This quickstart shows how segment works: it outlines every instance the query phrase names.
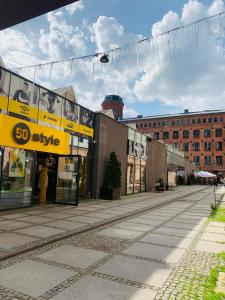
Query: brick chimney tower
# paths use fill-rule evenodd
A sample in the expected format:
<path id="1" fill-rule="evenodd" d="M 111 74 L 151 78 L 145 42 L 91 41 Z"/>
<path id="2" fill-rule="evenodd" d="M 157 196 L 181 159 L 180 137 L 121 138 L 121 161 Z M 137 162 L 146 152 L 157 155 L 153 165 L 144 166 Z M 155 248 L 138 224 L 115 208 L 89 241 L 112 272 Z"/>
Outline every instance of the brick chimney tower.
<path id="1" fill-rule="evenodd" d="M 112 110 L 114 114 L 115 119 L 122 119 L 123 117 L 123 111 L 124 105 L 123 100 L 120 96 L 116 95 L 107 95 L 102 103 L 102 110 L 105 110 L 112 109 Z"/>

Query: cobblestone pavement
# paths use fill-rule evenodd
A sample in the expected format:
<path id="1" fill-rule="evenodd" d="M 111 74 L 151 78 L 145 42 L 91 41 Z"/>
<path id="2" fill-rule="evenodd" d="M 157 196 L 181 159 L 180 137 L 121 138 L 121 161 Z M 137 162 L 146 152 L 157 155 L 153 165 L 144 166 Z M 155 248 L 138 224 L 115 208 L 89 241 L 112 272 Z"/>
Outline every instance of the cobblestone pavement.
<path id="1" fill-rule="evenodd" d="M 29 223 L 35 216 L 40 218 L 38 225 L 31 225 L 8 232 L 0 227 L 3 234 L 13 234 L 38 239 L 18 246 L 6 248 L 0 238 L 2 250 L 2 255 L 19 253 L 20 249 L 29 249 L 31 244 L 41 240 L 44 245 L 35 249 L 0 260 L 0 299 L 79 299 L 83 300 L 122 299 L 139 300 L 162 299 L 201 299 L 202 295 L 201 285 L 209 273 L 210 268 L 218 262 L 214 253 L 202 251 L 205 242 L 216 243 L 210 237 L 210 232 L 219 231 L 218 227 L 213 224 L 208 225 L 207 217 L 210 211 L 210 204 L 213 200 L 211 187 L 192 186 L 179 188 L 175 191 L 155 194 L 142 194 L 124 198 L 120 201 L 85 203 L 78 208 L 62 207 L 30 209 L 15 213 L 14 219 L 24 218 L 18 222 L 28 222 L 23 219 L 30 215 Z M 77 232 L 69 224 L 80 224 L 84 224 L 80 233 L 66 237 L 66 235 Z M 47 237 L 49 228 L 65 231 Z M 54 237 L 65 237 L 57 241 L 48 243 Z M 41 223 L 41 218 L 53 218 L 45 223 Z M 12 240 L 5 238 L 6 244 L 13 244 Z M 1 219 L 13 219 L 2 214 Z"/>

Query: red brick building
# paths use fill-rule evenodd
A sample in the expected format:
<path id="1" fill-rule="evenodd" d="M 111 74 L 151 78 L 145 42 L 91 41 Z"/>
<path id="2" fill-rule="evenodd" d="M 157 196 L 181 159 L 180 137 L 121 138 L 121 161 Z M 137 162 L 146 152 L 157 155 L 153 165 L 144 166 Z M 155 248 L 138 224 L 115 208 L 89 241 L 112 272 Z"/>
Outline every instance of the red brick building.
<path id="1" fill-rule="evenodd" d="M 223 177 L 225 176 L 225 110 L 209 110 L 197 112 L 190 112 L 186 109 L 184 113 L 169 115 L 163 115 L 144 117 L 139 115 L 137 118 L 123 119 L 122 123 L 129 124 L 135 124 L 138 131 L 149 135 L 154 139 L 161 140 L 166 144 L 171 144 L 175 148 L 184 152 L 186 157 L 193 162 L 196 168 L 209 171 L 215 173 L 222 173 Z"/>
<path id="2" fill-rule="evenodd" d="M 115 119 L 122 119 L 123 117 L 123 109 L 124 105 L 123 100 L 120 96 L 116 95 L 107 95 L 102 103 L 102 110 L 105 110 L 112 109 Z"/>

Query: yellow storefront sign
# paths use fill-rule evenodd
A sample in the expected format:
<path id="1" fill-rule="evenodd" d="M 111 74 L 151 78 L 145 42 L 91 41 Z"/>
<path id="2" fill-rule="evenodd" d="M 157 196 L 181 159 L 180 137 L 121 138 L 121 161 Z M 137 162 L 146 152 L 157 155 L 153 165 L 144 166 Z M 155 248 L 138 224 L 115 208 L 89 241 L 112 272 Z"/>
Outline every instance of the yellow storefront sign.
<path id="1" fill-rule="evenodd" d="M 60 128 L 61 118 L 61 116 L 58 116 L 54 114 L 51 114 L 45 111 L 39 110 L 38 118 L 38 122 L 39 121 L 52 125 L 54 125 L 56 127 Z"/>
<path id="2" fill-rule="evenodd" d="M 72 132 L 78 133 L 79 131 L 79 124 L 75 122 L 68 120 L 64 118 L 62 118 L 61 128 L 62 126 L 62 128 Z"/>
<path id="3" fill-rule="evenodd" d="M 94 133 L 94 130 L 91 128 L 83 125 L 79 125 L 79 131 L 80 133 L 88 136 L 93 137 Z"/>
<path id="4" fill-rule="evenodd" d="M 9 112 L 25 117 L 29 119 L 37 120 L 37 117 L 38 111 L 36 107 L 30 106 L 26 104 L 24 104 L 20 102 L 14 101 L 16 100 L 9 99 L 9 106 L 8 108 Z"/>
<path id="5" fill-rule="evenodd" d="M 15 118 L 5 115 L 0 115 L 0 126 L 1 130 L 0 139 L 0 145 L 31 150 L 45 152 L 60 154 L 64 154 L 65 155 L 69 154 L 69 134 L 61 131 L 33 123 Z"/>
<path id="6" fill-rule="evenodd" d="M 7 111 L 8 102 L 8 98 L 6 96 L 2 95 L 0 95 L 0 109 L 3 110 Z"/>

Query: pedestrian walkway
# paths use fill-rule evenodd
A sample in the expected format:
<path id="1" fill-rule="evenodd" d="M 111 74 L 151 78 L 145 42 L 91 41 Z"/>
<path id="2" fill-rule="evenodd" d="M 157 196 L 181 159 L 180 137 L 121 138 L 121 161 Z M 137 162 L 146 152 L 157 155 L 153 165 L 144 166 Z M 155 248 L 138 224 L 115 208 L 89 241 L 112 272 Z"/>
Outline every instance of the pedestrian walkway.
<path id="1" fill-rule="evenodd" d="M 88 230 L 94 226 L 98 226 L 142 211 L 173 200 L 176 198 L 187 196 L 190 192 L 196 192 L 204 187 L 194 186 L 196 187 L 182 187 L 170 192 L 160 193 L 150 193 L 138 194 L 124 197 L 120 200 L 114 201 L 94 200 L 87 203 L 83 202 L 78 207 L 61 205 L 54 205 L 42 206 L 6 212 L 1 212 L 0 217 L 0 258 L 7 257 L 36 247 L 74 234 Z"/>
<path id="2" fill-rule="evenodd" d="M 82 232 L 42 246 L 4 260 L 0 261 L 0 299 L 36 299 L 89 300 L 115 299 L 119 300 L 184 299 L 192 299 L 185 297 L 180 297 L 177 290 L 179 278 L 185 277 L 186 267 L 189 271 L 193 265 L 201 265 L 202 254 L 196 254 L 195 248 L 206 222 L 207 217 L 210 212 L 210 204 L 213 200 L 212 189 L 207 187 L 192 186 L 179 188 L 175 191 L 153 194 L 144 194 L 125 197 L 119 201 L 106 201 L 81 204 L 79 208 L 63 207 L 35 208 L 18 213 L 15 219 L 26 218 L 18 214 L 28 215 L 32 217 L 49 218 L 56 218 L 40 225 L 29 224 L 29 226 L 4 233 L 40 239 L 43 243 L 44 239 L 33 234 L 44 230 L 34 231 L 34 227 L 39 226 L 61 230 L 72 233 L 74 229 L 63 228 L 64 224 L 83 224 Z M 25 233 L 19 230 L 26 229 L 31 231 Z M 83 230 L 92 226 L 92 230 Z M 186 265 L 186 261 L 190 262 L 190 267 Z M 66 233 L 58 233 L 55 237 Z M 33 214 L 36 210 L 40 214 Z M 213 262 L 209 261 L 207 267 Z M 59 214 L 57 219 L 55 214 Z M 54 222 L 54 227 L 50 223 Z"/>

